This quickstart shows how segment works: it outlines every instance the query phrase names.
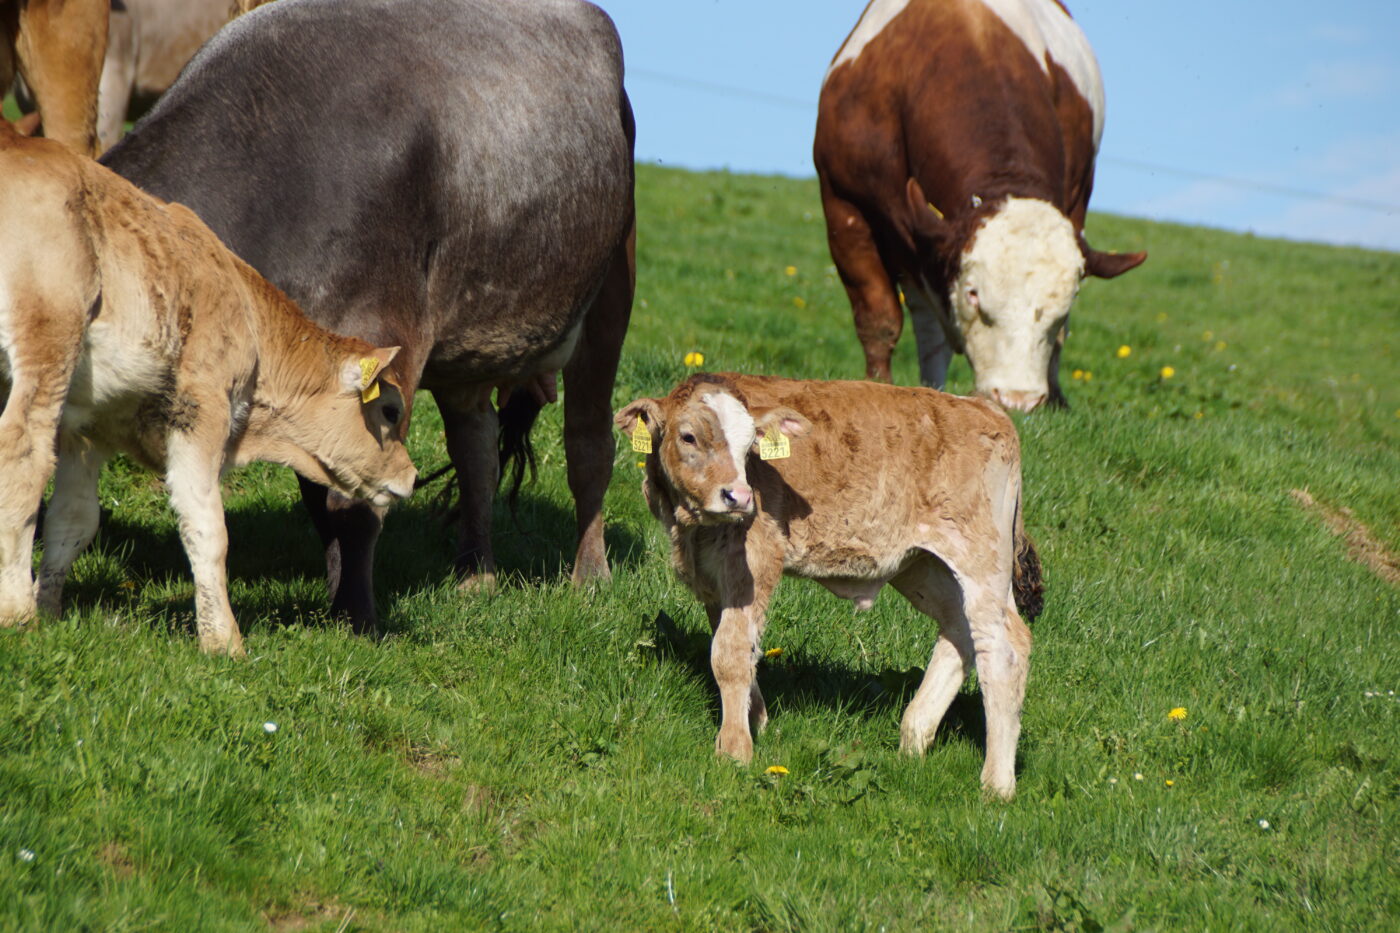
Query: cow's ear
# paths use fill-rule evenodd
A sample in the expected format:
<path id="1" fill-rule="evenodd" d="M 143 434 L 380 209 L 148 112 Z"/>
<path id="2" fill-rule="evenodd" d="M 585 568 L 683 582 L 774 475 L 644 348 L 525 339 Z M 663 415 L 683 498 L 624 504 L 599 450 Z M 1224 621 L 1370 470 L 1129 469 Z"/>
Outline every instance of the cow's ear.
<path id="1" fill-rule="evenodd" d="M 1085 259 L 1085 274 L 1104 279 L 1113 278 L 1142 264 L 1147 257 L 1147 252 L 1124 253 L 1102 252 L 1091 248 L 1081 234 L 1079 243 Z"/>
<path id="2" fill-rule="evenodd" d="M 940 209 L 929 201 L 923 189 L 915 178 L 910 177 L 906 184 L 907 205 L 910 213 L 912 230 L 917 237 L 926 241 L 941 242 L 950 235 L 950 226 Z"/>
<path id="3" fill-rule="evenodd" d="M 341 369 L 341 387 L 347 392 L 368 393 L 395 357 L 401 348 L 396 346 L 388 348 L 376 348 L 366 353 L 358 353 L 346 358 Z"/>
<path id="4" fill-rule="evenodd" d="M 755 443 L 773 429 L 792 439 L 805 437 L 811 430 L 811 424 L 808 419 L 791 408 L 783 407 L 776 407 L 768 409 L 750 412 L 755 422 Z"/>
<path id="5" fill-rule="evenodd" d="M 616 414 L 614 422 L 619 431 L 630 436 L 635 430 L 639 419 L 653 437 L 658 436 L 662 428 L 663 416 L 659 400 L 651 398 L 641 398 L 629 403 Z"/>

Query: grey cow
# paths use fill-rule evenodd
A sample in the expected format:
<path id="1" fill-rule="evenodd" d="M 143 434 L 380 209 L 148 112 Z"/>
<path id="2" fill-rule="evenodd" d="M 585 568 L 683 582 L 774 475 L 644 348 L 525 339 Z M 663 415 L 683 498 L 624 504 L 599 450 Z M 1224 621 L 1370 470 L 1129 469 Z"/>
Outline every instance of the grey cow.
<path id="1" fill-rule="evenodd" d="M 237 19 L 208 42 L 154 108 L 104 159 L 111 168 L 157 196 L 189 205 L 233 250 L 297 301 L 311 319 L 335 331 L 402 349 L 391 368 L 409 405 L 417 387 L 435 393 L 463 497 L 456 566 L 465 583 L 489 580 L 495 569 L 490 536 L 491 502 L 499 474 L 498 431 L 518 457 L 528 451 L 528 426 L 554 391 L 554 372 L 562 368 L 565 388 L 564 442 L 579 531 L 574 579 L 607 577 L 600 510 L 613 463 L 610 397 L 632 301 L 634 278 L 633 119 L 623 86 L 622 53 L 614 25 L 599 8 L 581 0 L 280 0 Z M 333 611 L 348 615 L 361 631 L 376 623 L 370 570 L 381 514 L 305 481 L 302 492 L 325 545 Z M 511 397 L 498 414 L 490 395 L 498 389 Z"/>

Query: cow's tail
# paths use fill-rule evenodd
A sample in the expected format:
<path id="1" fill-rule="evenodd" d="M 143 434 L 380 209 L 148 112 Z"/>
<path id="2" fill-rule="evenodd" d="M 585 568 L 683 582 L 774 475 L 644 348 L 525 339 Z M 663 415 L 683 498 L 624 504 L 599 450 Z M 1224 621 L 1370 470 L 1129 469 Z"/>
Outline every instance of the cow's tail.
<path id="1" fill-rule="evenodd" d="M 1016 607 L 1029 621 L 1033 621 L 1042 612 L 1044 603 L 1044 585 L 1040 561 L 1033 542 L 1025 531 L 1022 516 L 1022 500 L 1018 493 L 1015 514 L 1013 536 L 1014 561 L 1013 574 L 1013 593 Z"/>
<path id="2" fill-rule="evenodd" d="M 520 490 L 528 470 L 532 482 L 536 474 L 536 457 L 531 438 L 531 430 L 543 406 L 530 392 L 522 388 L 510 393 L 507 403 L 498 409 L 500 478 L 503 482 L 509 472 L 508 503 L 513 514 L 516 510 Z"/>

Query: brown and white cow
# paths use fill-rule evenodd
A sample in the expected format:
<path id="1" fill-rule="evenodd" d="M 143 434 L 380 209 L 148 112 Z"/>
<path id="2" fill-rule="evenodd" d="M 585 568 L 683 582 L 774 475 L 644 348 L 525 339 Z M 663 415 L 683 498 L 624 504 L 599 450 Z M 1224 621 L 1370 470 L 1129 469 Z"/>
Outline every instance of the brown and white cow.
<path id="1" fill-rule="evenodd" d="M 9 89 L 17 73 L 22 76 L 35 101 L 46 136 L 67 144 L 83 154 L 95 156 L 99 151 L 96 130 L 98 91 L 107 39 L 110 0 L 0 0 L 0 97 Z"/>
<path id="2" fill-rule="evenodd" d="M 99 517 L 97 482 L 101 464 L 118 451 L 164 474 L 196 583 L 196 616 L 201 648 L 210 653 L 242 654 L 242 641 L 228 601 L 225 565 L 227 543 L 219 481 L 223 470 L 259 459 L 288 465 L 307 478 L 382 505 L 411 494 L 416 475 L 401 438 L 402 395 L 382 374 L 397 350 L 331 334 L 311 324 L 292 301 L 232 254 L 189 209 L 148 196 L 107 169 L 50 140 L 23 138 L 0 122 L 0 415 L 0 626 L 20 623 L 37 611 L 58 612 L 66 571 L 96 533 Z M 40 500 L 51 475 L 55 487 L 44 524 L 44 552 L 36 589 L 31 579 L 31 550 Z"/>
<path id="3" fill-rule="evenodd" d="M 975 390 L 1011 408 L 1031 411 L 1045 401 L 1064 405 L 1056 374 L 1071 304 L 1085 275 L 1110 278 L 1141 264 L 1147 253 L 1109 254 L 1090 249 L 1082 233 L 1104 121 L 1104 96 L 1098 65 L 1086 37 L 1057 0 L 873 0 L 831 63 L 822 87 L 814 148 L 832 256 L 849 295 L 870 378 L 890 381 L 890 356 L 904 326 L 897 285 L 911 312 L 923 384 L 942 387 L 953 351 L 965 353 L 975 373 Z"/>
<path id="4" fill-rule="evenodd" d="M 763 729 L 768 716 L 755 674 L 768 603 L 783 574 L 813 579 L 865 610 L 887 582 L 938 623 L 940 633 L 922 684 L 902 719 L 901 748 L 922 754 L 969 670 L 977 670 L 987 714 L 987 755 L 981 781 L 988 791 L 1008 799 L 1015 791 L 1014 761 L 1032 637 L 1016 609 L 1039 613 L 1041 588 L 1038 559 L 1022 528 L 1019 440 L 1011 421 L 993 403 L 920 388 L 902 388 L 862 382 L 814 382 L 729 374 L 700 374 L 681 384 L 666 398 L 640 398 L 619 411 L 614 422 L 647 455 L 643 491 L 652 512 L 669 532 L 674 569 L 705 605 L 714 633 L 710 660 L 723 705 L 716 752 L 747 762 L 753 754 L 752 732 Z"/>

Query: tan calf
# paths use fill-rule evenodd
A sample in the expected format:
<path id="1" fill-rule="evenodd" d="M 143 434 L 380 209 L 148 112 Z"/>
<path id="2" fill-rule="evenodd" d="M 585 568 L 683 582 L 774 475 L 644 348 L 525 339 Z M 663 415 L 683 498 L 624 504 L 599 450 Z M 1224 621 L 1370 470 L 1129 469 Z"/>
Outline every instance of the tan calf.
<path id="1" fill-rule="evenodd" d="M 755 674 L 768 603 L 783 573 L 812 579 L 867 610 L 887 582 L 938 623 L 940 633 L 921 686 L 902 719 L 901 748 L 922 754 L 969 670 L 977 670 L 987 715 L 987 755 L 981 783 L 991 793 L 1010 799 L 1015 789 L 1014 763 L 1032 637 L 1017 612 L 1017 601 L 1033 616 L 1040 608 L 1039 562 L 1022 529 L 1019 443 L 1013 425 L 995 404 L 926 390 L 858 382 L 811 382 L 728 374 L 700 374 L 683 383 L 665 399 L 637 399 L 618 412 L 615 424 L 648 454 L 643 490 L 651 510 L 670 534 L 674 569 L 705 605 L 714 632 L 711 659 L 723 706 L 716 751 L 746 762 L 753 756 L 752 731 L 762 730 L 768 716 Z"/>
<path id="2" fill-rule="evenodd" d="M 109 0 L 0 0 L 0 97 L 9 89 L 17 72 L 22 75 L 35 100 L 46 136 L 60 141 L 86 155 L 98 154 L 96 127 L 99 85 L 108 38 Z"/>
<path id="3" fill-rule="evenodd" d="M 101 464 L 113 453 L 122 452 L 164 475 L 196 583 L 196 613 L 200 646 L 210 653 L 242 654 L 241 637 L 227 598 L 225 563 L 227 544 L 219 483 L 223 470 L 259 459 L 285 464 L 309 479 L 382 505 L 411 494 L 415 472 L 400 438 L 404 398 L 381 374 L 396 352 L 319 330 L 291 301 L 225 248 L 190 210 L 146 195 L 117 175 L 49 140 L 21 138 L 0 120 L 0 385 L 0 589 L 0 625 L 20 623 L 38 610 L 57 613 L 67 570 L 98 529 L 97 479 Z M 40 499 L 51 475 L 55 485 L 44 528 L 44 551 L 37 587 L 31 582 L 31 551 Z"/>

